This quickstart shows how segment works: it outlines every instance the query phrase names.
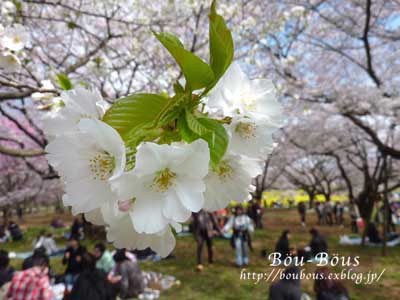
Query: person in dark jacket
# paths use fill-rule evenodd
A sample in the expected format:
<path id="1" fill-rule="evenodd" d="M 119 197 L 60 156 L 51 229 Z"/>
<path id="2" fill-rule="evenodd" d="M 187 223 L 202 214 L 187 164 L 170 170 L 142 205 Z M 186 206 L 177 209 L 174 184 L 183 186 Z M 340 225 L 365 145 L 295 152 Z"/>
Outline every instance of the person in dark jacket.
<path id="1" fill-rule="evenodd" d="M 115 284 L 119 292 L 119 296 L 123 299 L 133 298 L 137 296 L 144 291 L 145 285 L 144 278 L 140 269 L 137 262 L 133 262 L 127 257 L 125 253 L 125 249 L 120 249 L 115 253 L 113 257 L 116 264 L 113 274 L 110 274 L 108 278 L 111 282 Z"/>
<path id="2" fill-rule="evenodd" d="M 23 239 L 23 235 L 21 230 L 19 226 L 19 225 L 12 221 L 10 221 L 8 228 L 9 231 L 13 241 L 19 241 Z"/>
<path id="3" fill-rule="evenodd" d="M 33 254 L 30 256 L 24 259 L 23 263 L 22 264 L 22 270 L 26 270 L 33 267 L 33 262 L 36 257 L 41 257 L 46 255 L 46 249 L 43 247 L 39 247 L 35 249 L 34 248 Z"/>
<path id="4" fill-rule="evenodd" d="M 368 224 L 367 231 L 367 237 L 369 238 L 369 242 L 373 243 L 378 244 L 382 243 L 382 239 L 376 226 L 375 223 L 372 222 Z"/>
<path id="5" fill-rule="evenodd" d="M 328 246 L 325 237 L 320 234 L 317 229 L 313 228 L 310 231 L 311 236 L 312 238 L 310 242 L 310 246 L 312 255 L 314 258 L 318 253 L 323 252 L 327 252 L 328 250 Z"/>
<path id="6" fill-rule="evenodd" d="M 350 300 L 349 295 L 347 290 L 343 284 L 338 280 L 330 278 L 330 271 L 327 267 L 323 267 L 316 271 L 315 281 L 314 282 L 314 290 L 316 294 L 316 300 Z"/>
<path id="7" fill-rule="evenodd" d="M 263 229 L 262 218 L 264 211 L 264 210 L 262 206 L 260 198 L 255 200 L 252 200 L 249 209 L 249 216 L 253 221 L 255 225 L 255 228 L 259 229 Z"/>
<path id="8" fill-rule="evenodd" d="M 272 284 L 269 291 L 269 300 L 300 300 L 302 296 L 300 281 L 300 271 L 298 267 L 291 266 L 286 269 L 283 274 L 284 275 L 282 279 Z"/>
<path id="9" fill-rule="evenodd" d="M 82 218 L 83 217 L 76 217 L 73 222 L 72 226 L 71 227 L 71 231 L 70 236 L 78 238 L 80 240 L 84 239 L 84 224 Z"/>
<path id="10" fill-rule="evenodd" d="M 85 247 L 82 247 L 79 242 L 77 237 L 71 236 L 68 241 L 68 246 L 65 252 L 62 260 L 62 264 L 67 266 L 65 272 L 65 280 L 67 284 L 73 284 L 78 276 L 83 270 L 82 263 L 82 255 L 87 252 Z"/>
<path id="11" fill-rule="evenodd" d="M 82 265 L 82 271 L 76 281 L 68 298 L 70 300 L 92 299 L 101 300 L 113 300 L 117 298 L 113 290 L 112 285 L 108 282 L 106 274 L 100 270 L 96 269 L 96 258 L 91 254 L 87 252 L 82 254 L 81 267 Z"/>
<path id="12" fill-rule="evenodd" d="M 289 230 L 284 230 L 277 242 L 275 249 L 275 252 L 277 252 L 281 254 L 281 257 L 282 259 L 290 255 L 290 251 L 289 242 L 290 234 Z"/>
<path id="13" fill-rule="evenodd" d="M 15 272 L 14 268 L 10 267 L 9 265 L 10 261 L 9 257 L 8 252 L 4 250 L 0 250 L 0 288 L 6 283 L 11 281 L 14 273 Z"/>
<path id="14" fill-rule="evenodd" d="M 298 210 L 300 217 L 301 221 L 301 225 L 304 226 L 305 226 L 306 218 L 306 206 L 304 202 L 299 202 L 298 205 Z"/>
<path id="15" fill-rule="evenodd" d="M 220 233 L 220 230 L 213 214 L 204 210 L 201 210 L 197 213 L 192 214 L 193 221 L 192 226 L 193 224 L 193 234 L 195 239 L 197 243 L 197 270 L 201 271 L 203 269 L 202 260 L 202 251 L 204 243 L 206 243 L 208 252 L 208 263 L 211 264 L 213 263 L 213 250 L 212 239 L 216 232 Z"/>

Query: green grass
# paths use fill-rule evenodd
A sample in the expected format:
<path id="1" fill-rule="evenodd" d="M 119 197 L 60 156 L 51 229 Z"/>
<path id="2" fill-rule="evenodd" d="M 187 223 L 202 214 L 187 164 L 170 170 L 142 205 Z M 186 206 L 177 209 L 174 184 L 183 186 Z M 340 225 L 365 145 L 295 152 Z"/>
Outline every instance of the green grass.
<path id="1" fill-rule="evenodd" d="M 178 237 L 176 250 L 174 252 L 175 258 L 156 262 L 142 262 L 141 266 L 143 270 L 156 271 L 175 276 L 180 281 L 180 285 L 162 293 L 161 299 L 203 300 L 208 299 L 218 300 L 257 299 L 268 299 L 268 290 L 270 283 L 264 282 L 256 284 L 252 281 L 240 280 L 240 269 L 234 268 L 234 256 L 228 240 L 215 239 L 215 264 L 211 266 L 205 265 L 204 271 L 199 273 L 195 271 L 195 242 L 191 236 Z M 353 268 L 358 272 L 368 273 L 368 271 L 381 272 L 385 267 L 386 271 L 379 282 L 369 285 L 357 285 L 349 280 L 344 283 L 350 290 L 351 300 L 389 300 L 397 299 L 400 292 L 400 246 L 390 248 L 386 257 L 381 257 L 381 249 L 377 247 L 345 246 L 338 245 L 338 238 L 341 233 L 349 233 L 348 225 L 345 229 L 335 226 L 333 227 L 319 227 L 320 231 L 328 237 L 330 252 L 343 256 L 360 256 L 360 266 Z M 260 253 L 262 249 L 273 250 L 277 239 L 283 229 L 289 228 L 292 234 L 291 245 L 300 247 L 306 245 L 309 239 L 308 231 L 311 226 L 309 225 L 305 228 L 299 226 L 296 210 L 281 209 L 283 210 L 267 210 L 265 217 L 265 229 L 256 231 L 253 238 L 254 251 L 251 255 L 251 261 L 248 271 L 255 272 L 269 272 L 272 268 L 267 260 L 261 257 Z M 24 242 L 6 244 L 3 248 L 12 251 L 27 251 L 31 249 L 31 241 L 42 228 L 38 226 L 27 228 Z M 313 296 L 313 280 L 302 280 L 303 290 Z M 63 267 L 59 258 L 52 260 L 52 267 L 58 272 L 63 272 Z M 315 265 L 309 264 L 305 268 L 307 272 L 315 271 Z M 86 241 L 86 246 L 91 250 L 95 241 Z M 21 262 L 14 259 L 11 263 L 19 269 Z M 311 225 L 315 225 L 315 215 L 309 215 Z M 334 271 L 340 271 L 341 268 L 336 267 Z M 58 239 L 61 245 L 62 239 Z M 56 233 L 61 235 L 61 231 Z"/>

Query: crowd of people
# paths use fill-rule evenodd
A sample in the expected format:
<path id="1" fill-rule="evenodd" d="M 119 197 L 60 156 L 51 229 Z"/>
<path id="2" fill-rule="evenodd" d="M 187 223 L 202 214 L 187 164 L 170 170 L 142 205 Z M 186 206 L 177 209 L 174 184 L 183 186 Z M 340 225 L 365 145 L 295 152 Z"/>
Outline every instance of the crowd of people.
<path id="1" fill-rule="evenodd" d="M 68 300 L 88 299 L 107 300 L 116 299 L 117 295 L 122 299 L 137 297 L 145 290 L 145 281 L 135 256 L 125 249 L 117 250 L 113 255 L 107 250 L 105 245 L 101 243 L 95 245 L 93 253 L 89 252 L 85 247 L 81 246 L 78 238 L 71 236 L 68 241 L 68 245 L 63 254 L 62 263 L 66 266 L 64 274 L 54 274 L 51 268 L 49 257 L 43 247 L 36 248 L 31 256 L 25 259 L 22 264 L 22 271 L 16 271 L 9 265 L 10 261 L 8 251 L 0 250 L 0 285 L 3 295 L 0 294 L 0 299 L 15 300 L 51 300 L 56 299 L 52 286 L 63 286 L 63 299 Z"/>
<path id="2" fill-rule="evenodd" d="M 41 230 L 32 243 L 34 253 L 23 260 L 21 272 L 10 266 L 9 252 L 0 249 L 0 299 L 15 300 L 47 300 L 62 299 L 66 300 L 85 299 L 111 300 L 117 298 L 126 299 L 138 296 L 145 290 L 147 283 L 138 263 L 138 259 L 155 254 L 149 249 L 133 253 L 125 249 L 109 251 L 104 243 L 98 242 L 90 251 L 80 242 L 86 238 L 83 218 L 75 218 L 70 231 L 62 236 L 67 240 L 66 247 L 59 248 L 51 231 Z M 252 233 L 258 228 L 263 228 L 262 216 L 265 211 L 260 200 L 254 200 L 244 207 L 239 205 L 213 213 L 202 210 L 192 215 L 191 231 L 197 244 L 197 271 L 202 271 L 204 267 L 202 251 L 206 246 L 208 265 L 214 264 L 213 238 L 218 237 L 229 240 L 234 254 L 235 265 L 240 268 L 248 267 L 252 250 Z M 263 255 L 267 257 L 272 252 L 279 253 L 282 259 L 289 257 L 302 258 L 306 261 L 312 261 L 320 252 L 328 252 L 328 244 L 326 239 L 316 228 L 310 228 L 309 233 L 311 238 L 308 244 L 292 245 L 290 230 L 284 230 L 271 251 L 263 250 Z M 344 213 L 346 209 L 343 203 L 316 203 L 315 209 L 318 219 L 318 225 L 344 225 Z M 302 295 L 300 281 L 292 278 L 273 283 L 270 288 L 270 300 L 300 300 Z M 315 279 L 314 289 L 318 300 L 349 300 L 348 292 L 341 282 Z M 17 241 L 24 238 L 22 231 L 15 222 L 10 222 L 7 227 L 0 227 L 0 242 Z M 60 257 L 65 269 L 64 274 L 55 274 L 50 264 L 50 257 Z M 366 232 L 371 241 L 382 241 L 378 231 L 373 221 Z M 301 225 L 306 227 L 307 205 L 301 201 L 297 207 L 300 217 Z M 54 286 L 62 286 L 62 298 L 55 298 Z M 54 219 L 51 223 L 52 228 L 64 227 L 63 221 Z M 284 272 L 293 273 L 299 272 L 295 267 L 290 267 Z M 353 216 L 359 213 L 348 210 L 353 228 Z M 329 269 L 317 269 L 316 274 L 329 272 Z M 377 210 L 376 219 L 381 211 Z"/>
<path id="3" fill-rule="evenodd" d="M 328 253 L 328 244 L 326 239 L 317 229 L 313 228 L 309 231 L 311 238 L 309 245 L 304 247 L 300 246 L 301 247 L 291 247 L 290 244 L 291 235 L 289 230 L 284 230 L 281 235 L 276 244 L 275 248 L 275 252 L 280 254 L 282 258 L 289 256 L 299 257 L 300 258 L 304 258 L 304 261 L 308 261 L 308 260 L 316 257 L 318 253 Z"/>
<path id="4" fill-rule="evenodd" d="M 317 215 L 318 221 L 318 225 L 339 225 L 343 226 L 344 221 L 345 205 L 341 202 L 336 202 L 334 203 L 330 201 L 324 202 L 315 202 L 315 211 Z M 299 202 L 297 206 L 298 211 L 300 216 L 302 226 L 306 226 L 306 219 L 307 207 L 305 202 Z"/>
<path id="5" fill-rule="evenodd" d="M 53 235 L 42 230 L 33 241 L 33 253 L 23 260 L 20 272 L 10 266 L 10 257 L 9 252 L 0 249 L 0 300 L 53 300 L 57 299 L 72 300 L 90 299 L 103 300 L 130 299 L 143 294 L 149 282 L 148 275 L 141 271 L 137 257 L 134 252 L 124 249 L 120 249 L 110 252 L 103 242 L 96 243 L 91 252 L 80 243 L 84 237 L 81 218 L 77 218 L 72 225 L 70 233 L 66 234 L 67 238 L 66 248 L 58 248 Z M 50 257 L 59 256 L 65 268 L 64 274 L 56 274 L 50 265 Z"/>
<path id="6" fill-rule="evenodd" d="M 214 261 L 213 254 L 213 238 L 218 236 L 230 239 L 233 250 L 234 248 L 236 266 L 241 268 L 246 267 L 249 263 L 249 250 L 252 249 L 251 234 L 264 210 L 255 202 L 247 206 L 247 213 L 241 205 L 237 206 L 232 209 L 231 216 L 225 210 L 217 213 L 211 213 L 203 210 L 192 215 L 192 230 L 197 246 L 197 270 L 202 271 L 204 269 L 202 255 L 203 246 L 207 244 L 208 263 L 212 265 Z M 328 243 L 326 238 L 315 227 L 309 230 L 310 238 L 310 242 L 306 245 L 291 246 L 291 234 L 289 230 L 284 230 L 276 243 L 275 248 L 268 252 L 264 250 L 263 256 L 269 257 L 269 253 L 279 253 L 282 263 L 285 257 L 296 257 L 306 262 L 315 261 L 319 252 L 328 253 Z M 300 269 L 295 266 L 290 266 L 284 272 L 286 275 L 291 274 L 291 276 L 283 276 L 283 279 L 271 284 L 269 291 L 269 300 L 292 300 L 311 299 L 308 295 L 302 292 L 300 276 Z M 332 279 L 327 275 L 332 271 L 324 266 L 323 268 L 318 268 L 315 272 L 314 291 L 316 296 L 316 300 L 349 300 L 349 294 L 342 281 Z M 301 216 L 302 225 L 305 225 L 305 215 L 306 207 L 300 205 L 298 209 Z M 334 211 L 339 211 L 338 216 L 334 218 L 340 224 L 343 220 L 340 215 L 343 207 L 339 206 Z"/>

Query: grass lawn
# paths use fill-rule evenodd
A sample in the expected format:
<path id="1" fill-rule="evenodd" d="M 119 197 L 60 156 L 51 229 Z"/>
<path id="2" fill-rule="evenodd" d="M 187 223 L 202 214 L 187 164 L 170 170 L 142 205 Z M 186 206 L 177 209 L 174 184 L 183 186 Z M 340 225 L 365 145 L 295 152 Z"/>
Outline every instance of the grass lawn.
<path id="1" fill-rule="evenodd" d="M 215 240 L 215 263 L 212 267 L 206 265 L 204 271 L 200 273 L 195 272 L 195 244 L 191 236 L 178 238 L 175 253 L 175 259 L 170 259 L 159 262 L 145 262 L 141 264 L 142 269 L 160 272 L 176 276 L 182 284 L 162 293 L 161 299 L 207 300 L 268 299 L 268 291 L 269 283 L 263 281 L 256 285 L 253 281 L 240 280 L 240 269 L 235 268 L 233 252 L 228 241 L 219 239 Z M 353 271 L 366 273 L 370 271 L 381 273 L 383 269 L 387 269 L 380 280 L 370 285 L 358 285 L 351 281 L 346 281 L 346 285 L 350 291 L 351 299 L 370 300 L 389 300 L 397 299 L 400 292 L 400 246 L 390 248 L 386 257 L 381 257 L 381 247 L 342 246 L 338 244 L 338 236 L 343 233 L 349 233 L 348 224 L 345 229 L 336 226 L 330 227 L 319 227 L 320 231 L 328 237 L 330 254 L 336 253 L 340 256 L 360 256 L 360 265 Z M 269 272 L 272 268 L 267 260 L 261 257 L 260 253 L 262 249 L 273 250 L 276 241 L 282 230 L 290 228 L 292 235 L 291 246 L 302 246 L 307 244 L 309 239 L 308 230 L 317 223 L 314 214 L 308 214 L 308 225 L 305 229 L 299 225 L 298 216 L 296 210 L 267 210 L 264 217 L 265 229 L 256 231 L 253 237 L 254 251 L 251 255 L 251 261 L 247 271 L 254 272 Z M 33 238 L 43 226 L 45 218 L 33 216 L 26 221 L 26 239 L 22 242 L 7 244 L 1 247 L 11 251 L 28 251 L 31 247 L 31 242 Z M 304 291 L 314 296 L 312 289 L 313 280 L 302 280 L 302 286 Z M 52 267 L 59 272 L 64 271 L 59 259 L 52 259 Z M 309 272 L 315 271 L 315 265 L 307 264 L 304 268 Z M 19 269 L 21 264 L 20 260 L 13 260 L 12 264 Z M 85 244 L 91 249 L 95 241 L 89 241 Z M 334 270 L 340 271 L 341 267 Z M 60 239 L 60 247 L 63 241 Z"/>

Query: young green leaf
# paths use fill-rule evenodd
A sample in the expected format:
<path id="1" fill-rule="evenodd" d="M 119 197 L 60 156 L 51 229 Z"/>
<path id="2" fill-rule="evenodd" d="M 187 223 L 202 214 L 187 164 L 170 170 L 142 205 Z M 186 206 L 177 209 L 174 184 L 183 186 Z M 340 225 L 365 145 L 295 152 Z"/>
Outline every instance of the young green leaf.
<path id="1" fill-rule="evenodd" d="M 73 85 L 66 74 L 60 73 L 55 77 L 57 77 L 57 81 L 62 89 L 65 90 L 71 90 L 73 87 Z"/>
<path id="2" fill-rule="evenodd" d="M 185 114 L 182 114 L 178 120 L 178 128 L 181 136 L 184 141 L 190 143 L 199 138 L 204 139 L 209 144 L 210 152 L 211 166 L 214 167 L 218 166 L 219 163 L 223 157 L 227 149 L 229 140 L 228 134 L 222 124 L 215 120 L 204 117 L 196 119 L 203 129 L 205 134 L 201 136 L 190 129 Z"/>
<path id="3" fill-rule="evenodd" d="M 210 66 L 190 51 L 185 50 L 182 44 L 177 37 L 169 33 L 157 33 L 153 32 L 156 37 L 164 46 L 170 53 L 174 58 L 180 67 L 185 77 L 188 90 L 195 90 L 203 88 L 208 86 L 214 82 L 214 74 Z"/>
<path id="4" fill-rule="evenodd" d="M 198 121 L 206 128 L 211 132 L 202 137 L 203 139 L 207 141 L 210 149 L 210 155 L 211 163 L 212 167 L 216 167 L 219 163 L 225 154 L 229 143 L 229 138 L 227 133 L 223 125 L 216 120 L 211 119 L 207 118 L 199 118 Z"/>
<path id="5" fill-rule="evenodd" d="M 148 126 L 148 127 L 152 126 L 157 117 L 158 117 L 169 103 L 167 98 L 156 94 L 134 94 L 121 99 L 114 103 L 104 116 L 102 120 L 114 128 L 122 135 L 134 128 L 140 128 Z"/>
<path id="6" fill-rule="evenodd" d="M 200 136 L 193 132 L 189 127 L 186 120 L 185 114 L 181 114 L 181 115 L 178 120 L 177 125 L 177 127 L 182 138 L 184 142 L 190 143 L 199 138 L 200 138 Z"/>
<path id="7" fill-rule="evenodd" d="M 232 37 L 231 33 L 226 24 L 222 16 L 218 15 L 216 11 L 216 0 L 212 2 L 209 18 L 210 22 L 209 27 L 210 53 L 210 65 L 215 75 L 215 80 L 213 86 L 217 82 L 219 78 L 223 75 L 231 63 L 234 55 L 234 46 Z"/>
<path id="8" fill-rule="evenodd" d="M 186 123 L 191 131 L 202 137 L 206 135 L 211 133 L 206 127 L 202 125 L 194 115 L 187 110 L 185 110 L 185 115 Z"/>

